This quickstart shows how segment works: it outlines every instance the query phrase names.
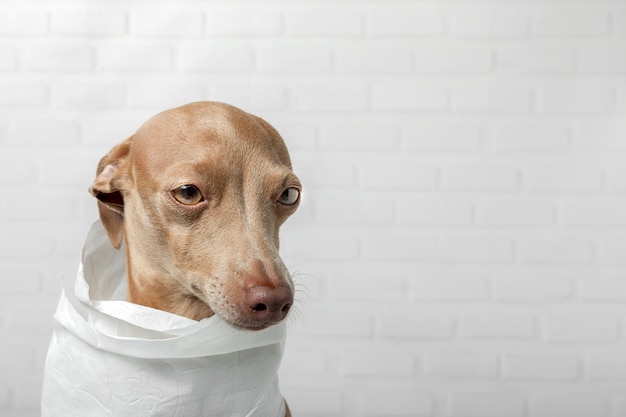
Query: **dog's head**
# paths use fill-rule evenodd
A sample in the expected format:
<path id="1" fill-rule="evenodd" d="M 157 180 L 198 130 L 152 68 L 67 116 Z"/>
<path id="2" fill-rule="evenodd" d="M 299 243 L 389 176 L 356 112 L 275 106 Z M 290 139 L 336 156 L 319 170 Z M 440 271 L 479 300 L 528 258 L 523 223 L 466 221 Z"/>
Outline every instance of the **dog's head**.
<path id="1" fill-rule="evenodd" d="M 112 245 L 118 249 L 126 242 L 129 286 L 128 300 L 196 319 L 208 317 L 215 313 L 234 326 L 249 329 L 261 329 L 281 321 L 287 314 L 293 302 L 293 282 L 279 255 L 279 227 L 297 209 L 300 200 L 301 184 L 292 171 L 287 149 L 278 132 L 263 120 L 234 107 L 221 103 L 204 102 L 191 104 L 158 114 L 143 125 L 136 134 L 113 148 L 98 164 L 96 179 L 89 191 L 97 198 L 100 217 Z"/>

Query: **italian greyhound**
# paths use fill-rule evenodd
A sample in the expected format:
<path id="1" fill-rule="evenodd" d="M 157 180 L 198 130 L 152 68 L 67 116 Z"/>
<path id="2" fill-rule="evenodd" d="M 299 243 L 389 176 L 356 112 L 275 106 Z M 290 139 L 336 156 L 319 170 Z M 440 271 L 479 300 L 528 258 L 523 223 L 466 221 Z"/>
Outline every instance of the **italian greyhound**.
<path id="1" fill-rule="evenodd" d="M 99 162 L 95 181 L 89 191 L 97 198 L 100 218 L 111 244 L 118 250 L 125 243 L 127 265 L 128 301 L 197 320 L 216 314 L 234 327 L 247 330 L 261 330 L 284 320 L 293 304 L 293 281 L 279 254 L 279 228 L 298 207 L 302 187 L 292 168 L 287 148 L 277 131 L 264 120 L 227 104 L 212 102 L 198 102 L 162 112 L 149 120 L 132 136 L 116 146 Z"/>

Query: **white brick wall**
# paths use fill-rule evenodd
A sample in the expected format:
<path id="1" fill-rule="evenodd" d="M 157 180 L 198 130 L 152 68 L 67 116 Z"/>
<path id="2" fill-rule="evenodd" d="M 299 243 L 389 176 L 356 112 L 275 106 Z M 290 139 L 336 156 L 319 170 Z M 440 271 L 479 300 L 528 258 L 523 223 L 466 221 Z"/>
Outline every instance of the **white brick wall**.
<path id="1" fill-rule="evenodd" d="M 281 373 L 282 388 L 296 416 L 553 417 L 625 417 L 626 411 L 626 87 L 626 3 L 621 0 L 527 0 L 287 1 L 80 1 L 4 0 L 0 14 L 0 417 L 37 416 L 43 364 L 62 276 L 74 274 L 86 230 L 96 217 L 95 202 L 87 193 L 98 159 L 113 145 L 131 134 L 146 118 L 163 109 L 201 99 L 228 101 L 266 118 L 283 133 L 307 193 L 300 211 L 284 228 L 282 248 L 286 262 L 297 272 L 298 299 Z"/>

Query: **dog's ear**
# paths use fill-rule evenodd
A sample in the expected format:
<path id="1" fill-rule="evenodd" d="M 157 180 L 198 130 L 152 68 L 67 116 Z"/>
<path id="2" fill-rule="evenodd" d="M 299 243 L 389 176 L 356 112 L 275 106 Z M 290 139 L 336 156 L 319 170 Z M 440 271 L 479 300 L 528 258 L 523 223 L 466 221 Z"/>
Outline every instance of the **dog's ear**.
<path id="1" fill-rule="evenodd" d="M 124 198 L 123 194 L 127 190 L 129 178 L 127 172 L 132 136 L 128 139 L 112 148 L 110 152 L 101 159 L 98 165 L 95 181 L 89 189 L 89 192 L 98 199 L 98 207 L 100 218 L 110 241 L 114 248 L 120 249 L 124 236 Z"/>

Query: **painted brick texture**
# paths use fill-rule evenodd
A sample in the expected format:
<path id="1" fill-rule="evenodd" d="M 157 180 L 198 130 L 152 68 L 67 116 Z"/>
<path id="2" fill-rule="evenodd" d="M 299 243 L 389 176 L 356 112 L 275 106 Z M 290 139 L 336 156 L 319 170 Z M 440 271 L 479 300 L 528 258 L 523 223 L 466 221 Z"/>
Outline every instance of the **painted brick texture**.
<path id="1" fill-rule="evenodd" d="M 473 417 L 625 417 L 626 406 L 626 5 L 622 0 L 541 0 L 339 1 L 299 0 L 147 2 L 4 0 L 0 14 L 0 417 L 37 417 L 43 365 L 63 276 L 74 275 L 86 231 L 97 216 L 96 204 L 87 193 L 98 159 L 156 112 L 195 100 L 224 100 L 266 118 L 283 134 L 306 191 L 301 209 L 284 227 L 280 246 L 286 262 L 296 274 L 298 300 L 280 373 L 282 389 L 296 417 L 374 416 Z"/>

